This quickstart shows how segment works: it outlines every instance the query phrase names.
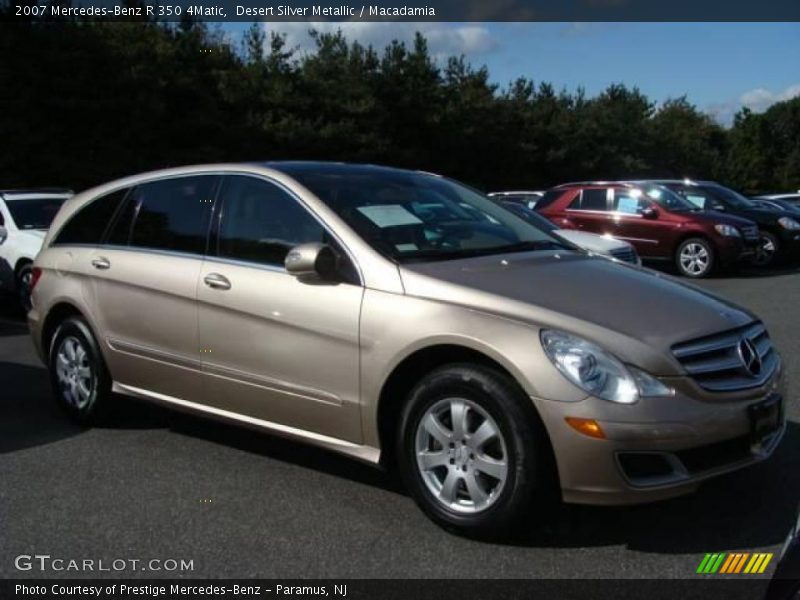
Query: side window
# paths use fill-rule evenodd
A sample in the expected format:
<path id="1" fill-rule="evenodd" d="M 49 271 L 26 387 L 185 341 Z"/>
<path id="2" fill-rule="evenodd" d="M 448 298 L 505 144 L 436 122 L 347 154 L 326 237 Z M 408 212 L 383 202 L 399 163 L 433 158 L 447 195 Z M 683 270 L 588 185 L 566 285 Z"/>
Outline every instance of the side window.
<path id="1" fill-rule="evenodd" d="M 132 217 L 133 223 L 130 233 L 129 245 L 133 247 L 166 250 L 204 255 L 210 214 L 216 184 L 219 178 L 215 176 L 202 176 L 179 177 L 142 184 L 132 191 L 129 206 L 116 225 L 109 239 L 109 243 L 122 243 L 125 235 L 125 221 Z"/>
<path id="2" fill-rule="evenodd" d="M 76 212 L 60 230 L 51 245 L 85 244 L 96 245 L 102 242 L 103 235 L 111 220 L 129 192 L 129 188 L 124 188 L 93 200 Z"/>
<path id="3" fill-rule="evenodd" d="M 271 265 L 283 266 L 285 257 L 294 245 L 311 242 L 328 242 L 324 228 L 300 203 L 279 187 L 259 178 L 244 176 L 231 176 L 226 179 L 220 197 L 219 228 L 216 256 Z"/>
<path id="4" fill-rule="evenodd" d="M 648 207 L 650 203 L 642 195 L 638 190 L 631 190 L 615 189 L 614 193 L 613 208 L 614 212 L 626 214 L 637 215 L 641 213 L 644 209 Z"/>
<path id="5" fill-rule="evenodd" d="M 572 202 L 569 207 L 571 209 L 581 210 L 604 211 L 608 211 L 607 193 L 607 189 L 583 189 L 580 194 Z"/>
<path id="6" fill-rule="evenodd" d="M 541 210 L 551 205 L 565 193 L 565 189 L 554 189 L 546 192 L 541 198 L 537 200 L 536 205 L 536 210 Z"/>
<path id="7" fill-rule="evenodd" d="M 702 190 L 691 188 L 681 188 L 677 190 L 679 194 L 683 196 L 684 198 L 697 207 L 704 210 L 711 210 L 714 203 L 714 199 Z"/>

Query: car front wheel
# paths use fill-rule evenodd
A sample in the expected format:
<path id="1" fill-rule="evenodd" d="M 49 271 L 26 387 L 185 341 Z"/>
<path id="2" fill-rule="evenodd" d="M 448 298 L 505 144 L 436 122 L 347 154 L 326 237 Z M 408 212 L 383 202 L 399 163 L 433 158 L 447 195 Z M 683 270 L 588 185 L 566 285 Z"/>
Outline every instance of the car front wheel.
<path id="1" fill-rule="evenodd" d="M 551 495 L 552 488 L 546 490 L 545 431 L 532 407 L 524 404 L 531 401 L 506 376 L 487 368 L 469 365 L 453 365 L 436 370 L 424 378 L 412 391 L 404 408 L 400 425 L 397 454 L 403 479 L 414 498 L 427 515 L 445 528 L 467 535 L 484 538 L 505 537 L 512 528 L 536 512 Z"/>
<path id="2" fill-rule="evenodd" d="M 759 242 L 751 262 L 754 266 L 761 267 L 766 267 L 774 263 L 779 251 L 779 242 L 777 237 L 766 231 L 759 231 Z"/>
<path id="3" fill-rule="evenodd" d="M 681 275 L 692 278 L 703 278 L 709 276 L 713 271 L 715 267 L 715 254 L 712 245 L 707 241 L 701 238 L 690 238 L 682 242 L 677 249 L 675 258 L 676 266 Z"/>

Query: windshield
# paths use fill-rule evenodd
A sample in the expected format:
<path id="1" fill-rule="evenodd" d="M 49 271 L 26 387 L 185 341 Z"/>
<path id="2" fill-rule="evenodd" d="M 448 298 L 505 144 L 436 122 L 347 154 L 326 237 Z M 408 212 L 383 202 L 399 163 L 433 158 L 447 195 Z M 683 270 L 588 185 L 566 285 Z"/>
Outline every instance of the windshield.
<path id="1" fill-rule="evenodd" d="M 544 217 L 526 206 L 518 204 L 514 202 L 502 202 L 504 207 L 518 216 L 524 219 L 533 225 L 547 232 L 552 232 L 558 229 L 554 224 Z"/>
<path id="2" fill-rule="evenodd" d="M 433 261 L 512 252 L 570 248 L 537 227 L 518 217 L 481 193 L 441 177 L 425 174 L 386 170 L 320 171 L 287 169 L 288 173 L 309 189 L 332 209 L 367 242 L 380 253 L 398 262 L 428 260 Z"/>
<path id="3" fill-rule="evenodd" d="M 12 218 L 17 228 L 21 230 L 36 229 L 48 229 L 55 216 L 64 202 L 66 198 L 28 198 L 22 199 L 5 200 Z"/>
<path id="4" fill-rule="evenodd" d="M 708 189 L 718 196 L 723 198 L 731 207 L 740 209 L 753 208 L 755 207 L 754 203 L 749 199 L 733 190 L 719 185 L 708 186 Z"/>
<path id="5" fill-rule="evenodd" d="M 645 186 L 642 188 L 646 196 L 667 210 L 674 212 L 682 212 L 698 210 L 696 206 L 677 193 L 663 186 L 651 185 L 653 186 Z"/>

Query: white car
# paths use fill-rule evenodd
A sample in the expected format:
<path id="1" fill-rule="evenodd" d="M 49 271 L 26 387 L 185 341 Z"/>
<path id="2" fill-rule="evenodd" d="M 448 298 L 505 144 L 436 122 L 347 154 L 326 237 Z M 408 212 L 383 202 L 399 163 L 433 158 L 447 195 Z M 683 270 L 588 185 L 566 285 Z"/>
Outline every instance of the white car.
<path id="1" fill-rule="evenodd" d="M 0 290 L 16 294 L 24 310 L 30 307 L 29 292 L 33 260 L 40 251 L 43 239 L 53 219 L 65 200 L 72 196 L 72 192 L 64 189 L 38 189 L 36 190 L 0 190 Z"/>
<path id="2" fill-rule="evenodd" d="M 566 240 L 577 246 L 594 253 L 612 257 L 621 261 L 641 265 L 641 260 L 635 248 L 627 242 L 611 237 L 569 229 L 559 229 L 546 218 L 525 206 L 513 201 L 501 200 L 501 204 L 509 210 L 539 227 Z"/>

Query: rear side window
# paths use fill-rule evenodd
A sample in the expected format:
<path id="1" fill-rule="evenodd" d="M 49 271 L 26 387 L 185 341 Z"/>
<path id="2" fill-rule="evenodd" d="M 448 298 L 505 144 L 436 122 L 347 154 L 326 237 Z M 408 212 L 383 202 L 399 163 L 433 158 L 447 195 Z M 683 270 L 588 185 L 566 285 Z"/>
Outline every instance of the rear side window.
<path id="1" fill-rule="evenodd" d="M 549 206 L 552 204 L 565 193 L 565 189 L 548 190 L 541 198 L 536 201 L 536 209 L 540 210 Z"/>
<path id="2" fill-rule="evenodd" d="M 324 228 L 298 201 L 276 185 L 258 178 L 243 176 L 230 176 L 226 180 L 220 195 L 220 222 L 216 253 L 220 257 L 271 265 L 283 266 L 286 255 L 294 245 L 311 242 L 327 242 Z"/>
<path id="3" fill-rule="evenodd" d="M 109 223 L 129 192 L 129 188 L 124 188 L 98 198 L 78 210 L 61 229 L 51 245 L 85 244 L 92 245 L 100 244 Z"/>
<path id="4" fill-rule="evenodd" d="M 204 254 L 211 209 L 218 176 L 195 176 L 168 179 L 140 185 L 131 192 L 131 198 L 109 236 L 109 243 L 124 245 L 126 241 L 133 247 L 199 254 Z"/>
<path id="5" fill-rule="evenodd" d="M 607 193 L 607 189 L 583 189 L 578 197 L 573 200 L 569 207 L 570 209 L 579 210 L 608 211 Z"/>

